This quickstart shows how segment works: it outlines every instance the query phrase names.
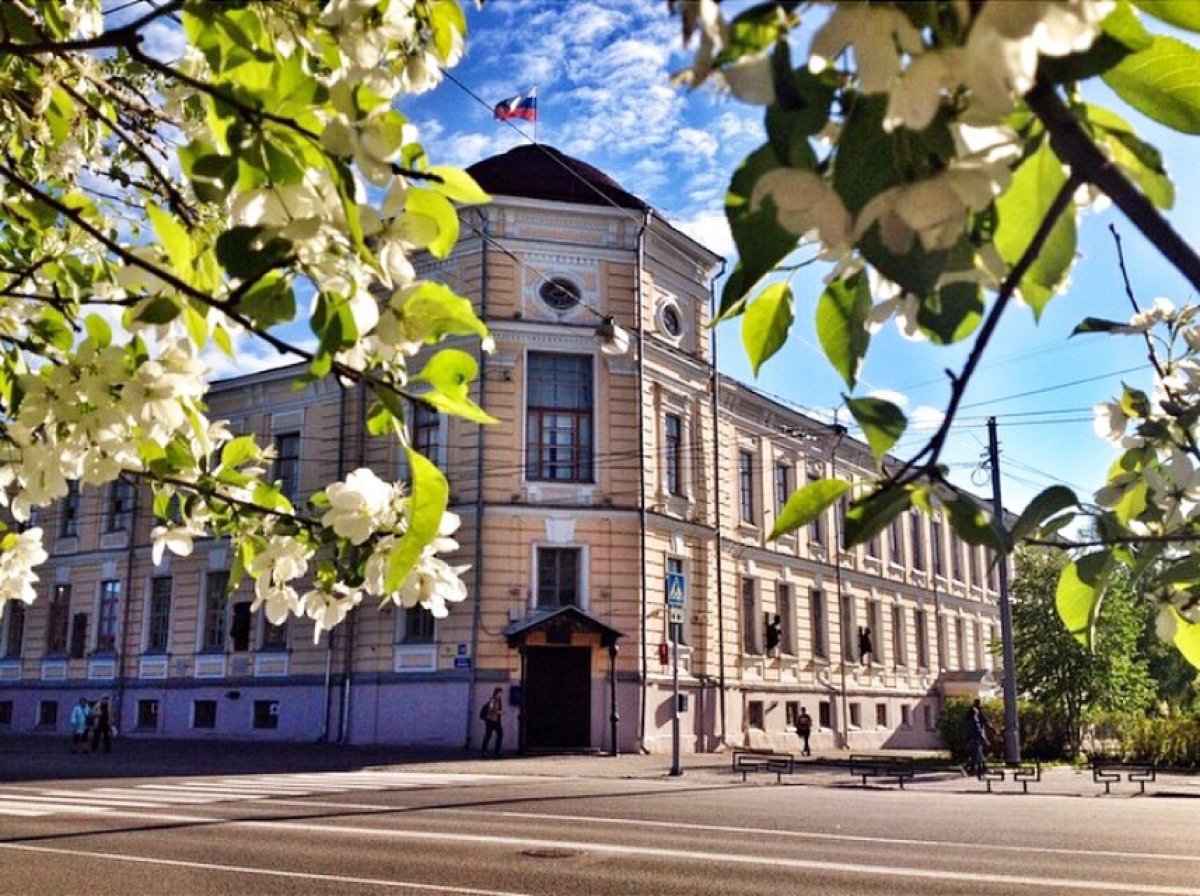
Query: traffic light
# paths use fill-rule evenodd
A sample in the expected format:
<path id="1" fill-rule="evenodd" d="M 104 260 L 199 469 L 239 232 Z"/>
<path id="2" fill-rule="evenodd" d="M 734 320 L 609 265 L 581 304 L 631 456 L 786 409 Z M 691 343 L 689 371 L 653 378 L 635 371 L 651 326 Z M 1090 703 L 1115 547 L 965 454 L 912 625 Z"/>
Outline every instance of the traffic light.
<path id="1" fill-rule="evenodd" d="M 782 632 L 781 619 L 780 614 L 766 614 L 765 636 L 766 640 L 766 648 L 767 652 L 774 651 L 780 644 Z"/>

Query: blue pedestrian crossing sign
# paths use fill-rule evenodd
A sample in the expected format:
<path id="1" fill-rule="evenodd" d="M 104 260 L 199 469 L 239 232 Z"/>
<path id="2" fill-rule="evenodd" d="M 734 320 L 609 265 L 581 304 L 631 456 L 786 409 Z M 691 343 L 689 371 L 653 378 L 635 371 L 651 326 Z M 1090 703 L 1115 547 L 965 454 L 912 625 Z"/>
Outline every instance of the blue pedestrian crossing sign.
<path id="1" fill-rule="evenodd" d="M 668 606 L 675 607 L 683 607 L 685 604 L 686 586 L 685 574 L 680 572 L 668 572 L 666 575 L 666 602 Z"/>

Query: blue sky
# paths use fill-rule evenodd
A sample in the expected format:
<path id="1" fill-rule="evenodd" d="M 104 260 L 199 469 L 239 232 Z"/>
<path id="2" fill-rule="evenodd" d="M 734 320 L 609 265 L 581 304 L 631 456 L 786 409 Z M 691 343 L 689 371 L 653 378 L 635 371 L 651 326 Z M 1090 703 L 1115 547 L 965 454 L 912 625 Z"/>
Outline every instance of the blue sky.
<path id="1" fill-rule="evenodd" d="M 404 112 L 421 127 L 423 141 L 433 160 L 466 165 L 530 139 L 491 117 L 491 104 L 535 86 L 539 89 L 538 139 L 598 167 L 649 202 L 676 225 L 731 261 L 735 250 L 724 222 L 723 197 L 730 176 L 745 155 L 763 142 L 762 111 L 705 88 L 691 93 L 671 87 L 668 75 L 687 64 L 677 21 L 668 18 L 663 0 L 497 0 L 471 12 L 467 54 L 445 85 L 404 105 Z M 1131 313 L 1121 286 L 1110 222 L 1121 232 L 1135 292 L 1144 305 L 1160 294 L 1179 302 L 1194 298 L 1190 288 L 1114 210 L 1082 213 L 1078 261 L 1066 293 L 1052 301 L 1036 327 L 1027 308 L 1011 307 L 969 391 L 945 456 L 958 482 L 989 488 L 985 475 L 975 469 L 986 444 L 985 416 L 994 414 L 999 421 L 1006 505 L 1021 506 L 1042 488 L 1060 481 L 1087 495 L 1100 484 L 1115 452 L 1091 432 L 1091 406 L 1119 392 L 1121 380 L 1146 387 L 1144 347 L 1135 340 L 1101 336 L 1067 338 L 1082 316 L 1125 318 Z M 812 320 L 824 270 L 794 278 L 798 320 L 788 345 L 753 379 L 744 357 L 736 324 L 721 327 L 718 334 L 720 366 L 726 372 L 801 407 L 828 414 L 841 403 L 844 387 L 817 347 Z M 946 369 L 959 369 L 969 344 L 942 349 L 905 341 L 890 324 L 873 342 L 856 394 L 886 390 L 915 419 L 899 447 L 911 450 L 925 441 L 915 422 L 942 407 L 948 394 Z M 1199 213 L 1187 201 L 1200 187 L 1188 140 L 1115 105 L 1165 155 L 1181 201 L 1170 217 L 1186 238 L 1197 231 Z M 1105 104 L 1111 100 L 1101 85 L 1092 98 Z"/>

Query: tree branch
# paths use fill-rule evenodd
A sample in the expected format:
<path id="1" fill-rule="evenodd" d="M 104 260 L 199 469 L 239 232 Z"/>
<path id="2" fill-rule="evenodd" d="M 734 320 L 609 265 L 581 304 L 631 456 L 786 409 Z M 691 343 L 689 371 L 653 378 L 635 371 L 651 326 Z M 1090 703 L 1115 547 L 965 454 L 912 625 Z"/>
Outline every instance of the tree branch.
<path id="1" fill-rule="evenodd" d="M 139 30 L 157 19 L 172 14 L 183 7 L 185 0 L 172 0 L 164 5 L 119 28 L 88 38 L 62 41 L 44 40 L 34 43 L 27 43 L 0 39 L 0 55 L 25 58 L 30 56 L 63 54 L 71 52 L 124 47 L 129 48 L 139 45 L 143 38 Z"/>
<path id="2" fill-rule="evenodd" d="M 1195 289 L 1200 290 L 1200 257 L 1153 205 L 1095 145 L 1051 85 L 1039 81 L 1025 97 L 1026 103 L 1047 129 L 1054 151 L 1076 176 L 1097 187 L 1110 197 L 1131 222 Z"/>

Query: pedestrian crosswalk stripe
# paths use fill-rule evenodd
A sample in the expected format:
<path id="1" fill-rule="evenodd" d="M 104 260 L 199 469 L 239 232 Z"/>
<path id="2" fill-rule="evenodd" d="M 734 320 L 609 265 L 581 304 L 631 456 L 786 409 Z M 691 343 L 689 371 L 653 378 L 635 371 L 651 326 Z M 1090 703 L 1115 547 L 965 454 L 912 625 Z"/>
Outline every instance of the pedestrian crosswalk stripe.
<path id="1" fill-rule="evenodd" d="M 453 786 L 523 780 L 520 776 L 442 772 L 362 771 L 320 773 L 304 772 L 233 776 L 215 779 L 188 779 L 140 783 L 124 787 L 96 787 L 79 789 L 23 787 L 0 788 L 0 816 L 31 817 L 58 814 L 96 815 L 130 809 L 148 809 L 182 805 L 198 806 L 222 802 L 239 802 L 342 792 Z"/>

